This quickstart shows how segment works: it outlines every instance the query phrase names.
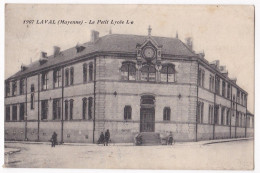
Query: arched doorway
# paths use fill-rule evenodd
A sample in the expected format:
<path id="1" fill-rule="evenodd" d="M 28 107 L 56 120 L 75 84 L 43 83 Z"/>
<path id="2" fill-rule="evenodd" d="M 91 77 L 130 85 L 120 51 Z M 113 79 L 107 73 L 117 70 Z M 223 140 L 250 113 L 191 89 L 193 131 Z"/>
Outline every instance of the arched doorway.
<path id="1" fill-rule="evenodd" d="M 155 130 L 155 100 L 154 96 L 148 95 L 146 95 L 141 97 L 140 120 L 140 132 L 154 132 Z"/>

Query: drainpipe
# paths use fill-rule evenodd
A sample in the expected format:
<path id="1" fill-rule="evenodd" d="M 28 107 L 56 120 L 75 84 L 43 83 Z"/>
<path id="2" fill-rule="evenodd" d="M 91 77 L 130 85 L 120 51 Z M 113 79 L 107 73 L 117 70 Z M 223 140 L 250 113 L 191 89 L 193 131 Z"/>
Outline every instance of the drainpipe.
<path id="1" fill-rule="evenodd" d="M 246 114 L 245 127 L 245 137 L 247 137 L 247 101 L 246 103 Z M 246 98 L 247 98 L 247 97 L 246 96 Z M 245 101 L 244 100 L 244 102 L 245 102 Z"/>
<path id="2" fill-rule="evenodd" d="M 198 125 L 198 121 L 197 123 L 198 117 L 198 94 L 199 90 L 198 86 L 199 80 L 198 82 L 199 76 L 198 77 L 199 73 L 199 61 L 197 60 L 198 65 L 197 74 L 197 97 L 196 112 L 196 140 L 195 138 L 196 142 L 198 141 L 197 139 Z"/>
<path id="3" fill-rule="evenodd" d="M 64 102 L 63 104 L 64 100 L 64 67 L 62 67 L 62 101 L 61 102 L 62 106 L 62 110 L 61 113 L 62 111 L 61 116 L 61 144 L 64 142 L 63 139 L 64 121 L 63 119 L 64 115 L 63 116 L 64 112 L 63 110 Z"/>
<path id="4" fill-rule="evenodd" d="M 95 143 L 95 125 L 96 111 L 96 57 L 94 57 L 94 103 L 93 107 L 94 105 L 94 109 L 93 116 L 94 114 L 93 121 L 93 143 Z"/>
<path id="5" fill-rule="evenodd" d="M 27 138 L 27 118 L 28 114 L 27 109 L 27 100 L 28 102 L 27 93 L 27 76 L 26 78 L 26 93 L 25 91 L 26 96 L 25 101 L 26 99 L 25 105 L 26 103 L 25 110 L 26 108 L 25 113 L 26 111 L 25 120 L 25 141 L 29 140 Z"/>
<path id="6" fill-rule="evenodd" d="M 237 136 L 236 137 L 237 131 L 237 125 L 239 117 L 237 115 L 237 96 L 235 101 L 236 107 L 235 111 L 236 113 L 236 117 L 235 130 L 235 139 Z M 239 124 L 238 123 L 238 125 L 239 125 Z"/>
<path id="7" fill-rule="evenodd" d="M 39 139 L 39 135 L 40 121 L 40 108 L 39 110 L 40 106 L 40 74 L 38 74 L 38 126 L 37 141 L 41 140 Z"/>
<path id="8" fill-rule="evenodd" d="M 232 121 L 231 123 L 232 117 L 231 119 L 233 111 L 232 104 L 232 94 L 233 96 L 232 91 L 232 85 L 230 85 L 231 87 L 231 92 L 230 90 L 231 95 L 230 93 L 231 98 L 230 102 L 231 104 L 230 108 L 231 106 L 230 117 L 230 139 L 232 136 L 232 132 L 231 134 L 232 126 Z M 232 112 L 231 113 L 231 111 L 232 111 Z"/>
<path id="9" fill-rule="evenodd" d="M 214 107 L 213 116 L 214 114 L 213 119 L 213 141 L 215 138 L 215 120 L 216 114 L 219 112 L 216 112 L 216 73 L 215 75 L 215 82 L 214 86 L 215 84 L 214 91 Z"/>

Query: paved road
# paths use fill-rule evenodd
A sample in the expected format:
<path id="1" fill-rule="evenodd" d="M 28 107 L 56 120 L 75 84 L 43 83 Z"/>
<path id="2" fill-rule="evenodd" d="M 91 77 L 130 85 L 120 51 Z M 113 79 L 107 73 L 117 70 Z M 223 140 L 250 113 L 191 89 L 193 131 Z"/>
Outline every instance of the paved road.
<path id="1" fill-rule="evenodd" d="M 62 145 L 51 148 L 51 146 L 46 144 L 32 144 L 10 143 L 6 143 L 5 146 L 11 148 L 18 148 L 22 151 L 5 155 L 5 167 L 16 167 L 25 168 L 29 167 L 44 168 L 98 168 L 132 168 L 143 169 L 147 168 L 154 169 L 253 169 L 253 140 L 243 140 L 224 143 L 219 143 L 206 145 L 202 145 L 197 143 L 177 144 L 173 146 L 109 146 L 107 147 L 94 145 L 92 146 L 84 146 Z"/>

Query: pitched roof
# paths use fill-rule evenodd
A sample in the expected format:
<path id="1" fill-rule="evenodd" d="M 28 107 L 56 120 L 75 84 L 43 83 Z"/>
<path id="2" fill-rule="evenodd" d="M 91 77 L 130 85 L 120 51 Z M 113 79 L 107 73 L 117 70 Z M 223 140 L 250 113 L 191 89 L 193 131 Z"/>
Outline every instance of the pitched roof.
<path id="1" fill-rule="evenodd" d="M 111 34 L 99 38 L 94 42 L 88 42 L 81 45 L 86 48 L 78 54 L 75 47 L 70 48 L 61 52 L 58 56 L 54 57 L 53 55 L 49 56 L 47 62 L 41 65 L 38 60 L 27 66 L 26 70 L 18 72 L 9 78 L 14 78 L 20 76 L 39 70 L 43 69 L 50 66 L 59 64 L 60 63 L 69 61 L 78 57 L 92 53 L 99 52 L 106 52 L 129 53 L 136 53 L 136 44 L 141 44 L 145 42 L 148 36 L 131 35 L 117 34 Z M 183 42 L 176 38 L 172 38 L 160 37 L 151 36 L 151 38 L 155 40 L 158 44 L 163 46 L 162 49 L 162 54 L 166 54 L 178 56 L 185 56 L 187 57 L 196 56 Z"/>

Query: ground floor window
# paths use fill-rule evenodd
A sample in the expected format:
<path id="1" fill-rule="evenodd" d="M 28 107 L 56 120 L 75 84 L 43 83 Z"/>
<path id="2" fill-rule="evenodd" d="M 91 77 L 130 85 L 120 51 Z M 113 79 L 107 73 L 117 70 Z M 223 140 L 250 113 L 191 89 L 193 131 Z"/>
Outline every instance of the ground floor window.
<path id="1" fill-rule="evenodd" d="M 19 116 L 20 120 L 24 120 L 25 108 L 25 103 L 21 103 L 20 106 L 20 115 Z"/>
<path id="2" fill-rule="evenodd" d="M 88 119 L 92 119 L 92 113 L 93 103 L 93 99 L 91 96 L 88 100 Z"/>
<path id="3" fill-rule="evenodd" d="M 53 118 L 54 120 L 62 118 L 61 117 L 61 108 L 60 99 L 54 99 L 53 102 Z"/>
<path id="4" fill-rule="evenodd" d="M 48 114 L 48 100 L 42 100 L 41 103 L 41 120 L 47 120 Z"/>
<path id="5" fill-rule="evenodd" d="M 70 120 L 74 119 L 73 118 L 73 101 L 75 100 L 71 99 L 70 102 Z"/>
<path id="6" fill-rule="evenodd" d="M 171 109 L 169 107 L 165 107 L 163 113 L 163 120 L 166 121 L 170 121 Z"/>
<path id="7" fill-rule="evenodd" d="M 204 109 L 204 103 L 202 102 L 198 102 L 197 109 L 197 123 L 203 123 Z"/>
<path id="8" fill-rule="evenodd" d="M 17 105 L 13 105 L 12 108 L 12 119 L 13 121 L 17 121 Z"/>
<path id="9" fill-rule="evenodd" d="M 6 113 L 5 111 L 6 115 L 6 121 L 10 121 L 10 106 L 6 106 Z"/>
<path id="10" fill-rule="evenodd" d="M 132 110 L 131 106 L 125 106 L 124 111 L 124 120 L 130 120 L 131 118 Z"/>
<path id="11" fill-rule="evenodd" d="M 68 104 L 68 100 L 66 100 L 65 103 L 65 120 L 68 120 L 68 112 L 69 108 Z"/>

